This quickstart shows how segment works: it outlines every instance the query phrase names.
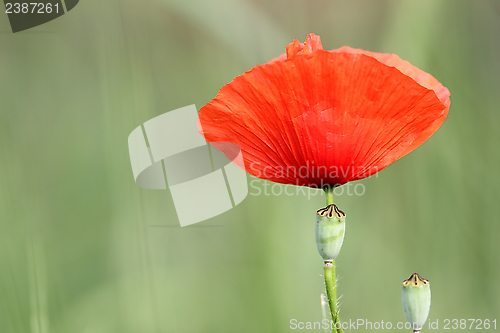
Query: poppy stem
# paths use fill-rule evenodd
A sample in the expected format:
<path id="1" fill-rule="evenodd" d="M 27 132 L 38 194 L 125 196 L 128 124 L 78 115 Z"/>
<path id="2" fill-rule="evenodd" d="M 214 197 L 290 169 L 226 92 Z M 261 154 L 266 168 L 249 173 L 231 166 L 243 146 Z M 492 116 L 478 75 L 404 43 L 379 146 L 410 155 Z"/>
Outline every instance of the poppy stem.
<path id="1" fill-rule="evenodd" d="M 344 332 L 342 328 L 339 316 L 337 304 L 337 291 L 336 284 L 335 263 L 326 262 L 323 266 L 324 270 L 324 275 L 327 294 L 330 311 L 333 323 L 333 332 L 343 333 Z"/>
<path id="2" fill-rule="evenodd" d="M 331 317 L 333 322 L 333 332 L 344 333 L 339 316 L 339 312 L 337 302 L 337 288 L 336 281 L 337 283 L 335 268 L 335 258 L 330 262 L 325 261 L 323 266 L 324 270 L 324 274 L 326 290 L 329 304 Z M 326 203 L 327 206 L 333 204 L 333 187 L 325 187 Z"/>
<path id="3" fill-rule="evenodd" d="M 333 187 L 328 187 L 324 189 L 326 197 L 326 204 L 327 206 L 331 204 L 333 204 Z"/>

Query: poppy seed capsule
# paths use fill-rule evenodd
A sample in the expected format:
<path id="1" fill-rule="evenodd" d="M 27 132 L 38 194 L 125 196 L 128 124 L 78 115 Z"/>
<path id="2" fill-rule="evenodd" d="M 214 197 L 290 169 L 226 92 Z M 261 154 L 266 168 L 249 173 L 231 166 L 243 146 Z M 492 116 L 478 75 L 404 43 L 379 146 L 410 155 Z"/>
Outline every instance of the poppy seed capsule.
<path id="1" fill-rule="evenodd" d="M 345 231 L 345 219 L 346 215 L 334 204 L 331 204 L 326 207 L 317 211 L 315 229 L 315 237 L 318 250 L 325 262 L 331 262 L 338 256 L 343 242 Z"/>
<path id="2" fill-rule="evenodd" d="M 407 321 L 411 324 L 414 331 L 419 331 L 427 319 L 429 313 L 431 301 L 431 293 L 429 281 L 420 277 L 418 273 L 413 273 L 409 279 L 404 281 L 402 291 L 402 299 L 403 307 Z"/>

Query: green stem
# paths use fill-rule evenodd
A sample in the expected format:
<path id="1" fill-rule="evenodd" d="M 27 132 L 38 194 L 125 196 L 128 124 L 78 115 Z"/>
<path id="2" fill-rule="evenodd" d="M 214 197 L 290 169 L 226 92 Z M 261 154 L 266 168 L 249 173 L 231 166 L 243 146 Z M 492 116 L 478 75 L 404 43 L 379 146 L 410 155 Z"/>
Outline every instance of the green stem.
<path id="1" fill-rule="evenodd" d="M 330 312 L 334 326 L 334 332 L 342 333 L 344 332 L 341 326 L 341 322 L 339 316 L 337 304 L 337 292 L 336 285 L 335 264 L 335 260 L 331 263 L 326 263 L 323 265 L 324 269 L 324 275 L 327 294 L 329 306 L 330 308 Z M 337 326 L 340 329 L 336 329 Z"/>
<path id="2" fill-rule="evenodd" d="M 339 313 L 337 303 L 337 291 L 336 280 L 335 263 L 335 259 L 331 263 L 325 262 L 323 266 L 324 268 L 324 275 L 327 294 L 331 317 L 334 324 L 333 332 L 344 333 L 344 332 L 341 326 L 341 322 L 339 317 Z M 333 187 L 325 188 L 326 202 L 327 206 L 333 203 Z M 334 328 L 339 326 L 339 329 Z"/>
<path id="3" fill-rule="evenodd" d="M 333 187 L 329 187 L 324 189 L 326 197 L 326 204 L 327 206 L 331 204 L 333 204 Z"/>

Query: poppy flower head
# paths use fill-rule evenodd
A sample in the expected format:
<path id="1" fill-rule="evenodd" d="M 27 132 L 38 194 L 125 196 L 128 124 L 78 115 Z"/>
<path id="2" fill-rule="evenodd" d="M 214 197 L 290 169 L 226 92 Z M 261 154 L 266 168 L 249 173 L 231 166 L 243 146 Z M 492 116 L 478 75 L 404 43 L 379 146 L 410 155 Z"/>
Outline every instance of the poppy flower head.
<path id="1" fill-rule="evenodd" d="M 268 63 L 256 66 L 222 87 L 216 97 L 200 110 L 198 123 L 200 132 L 205 139 L 228 156 L 234 157 L 240 147 L 242 159 L 238 165 L 256 177 L 280 183 L 315 187 L 336 186 L 367 177 L 379 171 L 416 148 L 431 136 L 445 120 L 450 103 L 448 90 L 429 74 L 422 71 L 395 55 L 375 53 L 346 47 L 331 51 L 323 50 L 319 36 L 310 33 L 303 44 L 295 40 L 286 47 L 286 53 Z"/>

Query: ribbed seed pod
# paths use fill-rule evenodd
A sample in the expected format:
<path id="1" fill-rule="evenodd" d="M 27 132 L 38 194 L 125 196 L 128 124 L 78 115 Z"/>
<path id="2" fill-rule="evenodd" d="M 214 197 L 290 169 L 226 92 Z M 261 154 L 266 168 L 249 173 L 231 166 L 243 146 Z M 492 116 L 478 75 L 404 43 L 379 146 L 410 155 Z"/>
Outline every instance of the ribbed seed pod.
<path id="1" fill-rule="evenodd" d="M 343 242 L 345 231 L 345 219 L 346 215 L 334 204 L 330 204 L 325 208 L 318 210 L 316 215 L 315 236 L 317 248 L 321 256 L 325 262 L 331 262 L 338 256 Z"/>
<path id="2" fill-rule="evenodd" d="M 422 327 L 427 319 L 429 313 L 431 302 L 431 293 L 429 281 L 420 277 L 418 273 L 413 273 L 409 279 L 404 281 L 402 291 L 402 299 L 403 307 L 407 321 L 412 324 L 413 331 L 419 331 Z"/>

